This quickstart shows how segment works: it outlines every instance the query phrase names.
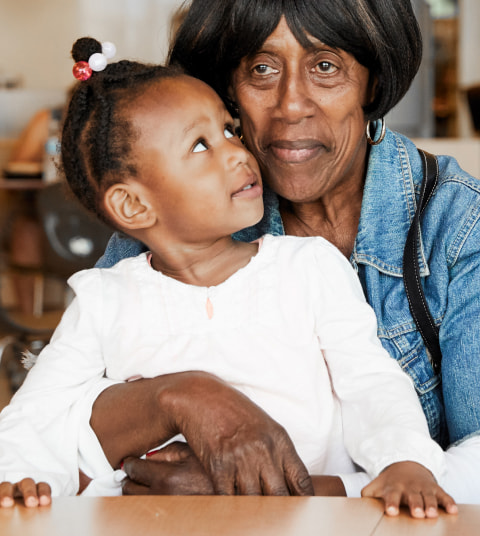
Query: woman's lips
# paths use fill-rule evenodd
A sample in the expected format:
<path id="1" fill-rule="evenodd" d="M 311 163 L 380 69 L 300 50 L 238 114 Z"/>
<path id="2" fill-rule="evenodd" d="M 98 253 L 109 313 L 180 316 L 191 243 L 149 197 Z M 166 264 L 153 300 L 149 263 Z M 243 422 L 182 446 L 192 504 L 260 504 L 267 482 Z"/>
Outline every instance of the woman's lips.
<path id="1" fill-rule="evenodd" d="M 269 146 L 270 152 L 279 160 L 286 163 L 303 163 L 315 157 L 320 151 L 324 150 L 324 146 L 317 140 L 307 139 L 309 140 L 297 140 L 293 141 L 281 140 L 276 140 L 270 143 Z"/>

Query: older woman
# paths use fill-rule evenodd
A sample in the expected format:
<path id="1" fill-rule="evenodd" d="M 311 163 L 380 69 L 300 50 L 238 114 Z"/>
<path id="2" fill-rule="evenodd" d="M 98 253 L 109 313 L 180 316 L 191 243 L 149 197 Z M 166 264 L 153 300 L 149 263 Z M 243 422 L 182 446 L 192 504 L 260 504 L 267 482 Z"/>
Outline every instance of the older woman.
<path id="1" fill-rule="evenodd" d="M 438 184 L 422 216 L 419 261 L 426 299 L 439 330 L 443 359 L 440 373 L 435 373 L 420 333 L 412 317 L 402 278 L 403 250 L 422 181 L 422 162 L 415 146 L 408 139 L 385 128 L 383 116 L 403 97 L 416 73 L 421 57 L 421 37 L 409 0 L 229 0 L 195 0 L 172 48 L 170 60 L 214 86 L 240 121 L 243 140 L 259 161 L 268 189 L 265 193 L 265 216 L 259 225 L 240 234 L 242 238 L 255 239 L 265 233 L 326 237 L 352 261 L 378 319 L 378 333 L 384 346 L 413 380 L 433 437 L 446 450 L 448 473 L 442 485 L 459 502 L 480 502 L 480 212 L 480 183 L 459 168 L 454 159 L 440 156 Z M 280 429 L 217 379 L 193 372 L 107 388 L 95 402 L 91 422 L 113 466 L 136 445 L 136 452 L 158 439 L 154 422 L 176 422 L 171 431 L 187 431 L 201 441 L 201 466 L 187 447 L 172 447 L 156 461 L 129 460 L 125 466 L 131 480 L 126 483 L 125 492 L 234 492 L 235 480 L 263 478 L 268 493 L 302 492 L 303 472 Z M 317 492 L 358 494 L 365 481 L 357 474 L 316 480 Z M 104 267 L 141 250 L 142 245 L 116 235 L 101 262 Z M 264 460 L 269 469 L 259 477 Z M 129 397 L 131 409 L 125 408 L 124 397 Z M 278 462 L 286 468 L 279 475 Z"/>

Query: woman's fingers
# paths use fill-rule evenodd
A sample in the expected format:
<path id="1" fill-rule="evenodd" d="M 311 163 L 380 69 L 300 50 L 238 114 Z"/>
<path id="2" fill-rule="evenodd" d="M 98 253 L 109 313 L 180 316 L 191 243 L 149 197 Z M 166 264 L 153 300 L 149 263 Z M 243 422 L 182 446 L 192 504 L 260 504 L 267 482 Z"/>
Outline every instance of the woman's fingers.
<path id="1" fill-rule="evenodd" d="M 158 461 L 163 459 L 172 457 L 172 451 L 164 455 L 160 451 L 146 460 L 131 458 L 126 459 L 123 468 L 128 477 L 124 481 L 122 486 L 124 494 L 182 495 L 205 495 L 214 493 L 213 485 L 200 463 L 193 454 L 184 447 L 180 447 L 181 458 L 174 461 Z"/>
<path id="2" fill-rule="evenodd" d="M 156 467 L 152 461 L 139 459 L 139 458 L 130 457 L 125 459 L 122 468 L 127 474 L 129 479 L 137 484 L 148 487 L 150 488 L 155 477 L 155 469 Z"/>
<path id="3" fill-rule="evenodd" d="M 217 454 L 207 467 L 217 494 L 266 495 L 313 495 L 314 491 L 311 479 L 304 465 L 301 461 L 290 439 L 283 428 L 275 424 L 270 427 L 269 433 L 257 432 L 252 436 L 244 437 L 243 441 L 232 445 L 229 441 L 218 450 Z"/>
<path id="4" fill-rule="evenodd" d="M 126 477 L 122 484 L 122 491 L 123 495 L 148 495 L 152 493 L 149 487 L 139 484 L 133 481 Z"/>
<path id="5" fill-rule="evenodd" d="M 285 449 L 285 457 L 283 461 L 283 465 L 286 482 L 291 495 L 306 496 L 315 494 L 312 480 L 306 468 L 303 464 L 299 465 L 298 462 L 298 457 L 295 450 Z"/>
<path id="6" fill-rule="evenodd" d="M 163 406 L 168 414 L 174 416 L 174 429 L 185 437 L 189 445 L 208 475 L 216 493 L 229 495 L 241 493 L 297 494 L 302 495 L 313 494 L 313 487 L 305 468 L 284 428 L 246 396 L 218 378 L 199 372 L 186 375 L 176 375 L 176 388 L 163 392 Z"/>

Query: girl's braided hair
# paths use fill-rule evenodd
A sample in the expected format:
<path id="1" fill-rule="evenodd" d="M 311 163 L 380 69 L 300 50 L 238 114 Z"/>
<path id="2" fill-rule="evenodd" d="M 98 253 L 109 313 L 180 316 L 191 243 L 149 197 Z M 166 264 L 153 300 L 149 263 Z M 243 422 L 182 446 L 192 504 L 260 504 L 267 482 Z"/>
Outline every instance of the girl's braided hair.
<path id="1" fill-rule="evenodd" d="M 61 146 L 62 167 L 67 181 L 71 189 L 85 207 L 103 220 L 109 222 L 102 208 L 103 195 L 111 184 L 121 182 L 124 175 L 137 176 L 137 167 L 132 151 L 132 146 L 138 135 L 135 131 L 129 119 L 128 112 L 134 105 L 134 101 L 150 86 L 162 79 L 179 76 L 183 73 L 180 69 L 123 60 L 109 65 L 102 71 L 93 73 L 89 79 L 78 83 L 71 97 L 63 127 Z M 85 37 L 76 41 L 71 52 L 74 62 L 87 61 L 92 54 L 103 51 L 101 44 L 93 38 Z"/>

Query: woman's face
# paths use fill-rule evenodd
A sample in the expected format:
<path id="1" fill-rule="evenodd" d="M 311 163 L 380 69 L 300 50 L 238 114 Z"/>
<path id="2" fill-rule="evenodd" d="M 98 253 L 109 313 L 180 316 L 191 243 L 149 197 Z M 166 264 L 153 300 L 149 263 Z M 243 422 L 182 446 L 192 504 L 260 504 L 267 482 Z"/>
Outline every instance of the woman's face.
<path id="1" fill-rule="evenodd" d="M 297 203 L 311 202 L 362 182 L 364 177 L 367 145 L 365 135 L 366 122 L 362 108 L 369 99 L 369 72 L 349 54 L 329 47 L 311 36 L 312 46 L 306 49 L 301 46 L 289 29 L 284 18 L 253 58 L 244 58 L 233 75 L 231 93 L 239 107 L 242 131 L 248 147 L 258 160 L 265 179 L 280 196 Z"/>

